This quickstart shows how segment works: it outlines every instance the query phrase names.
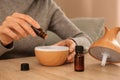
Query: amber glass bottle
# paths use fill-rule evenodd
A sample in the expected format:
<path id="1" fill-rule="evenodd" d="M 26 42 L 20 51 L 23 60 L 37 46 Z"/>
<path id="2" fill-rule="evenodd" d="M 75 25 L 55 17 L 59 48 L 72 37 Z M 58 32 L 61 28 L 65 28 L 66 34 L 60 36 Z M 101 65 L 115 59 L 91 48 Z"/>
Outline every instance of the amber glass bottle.
<path id="1" fill-rule="evenodd" d="M 44 39 L 46 39 L 47 35 L 45 31 L 42 31 L 44 30 L 40 28 L 38 29 L 32 26 L 31 27 L 35 32 L 37 35 Z"/>
<path id="2" fill-rule="evenodd" d="M 76 55 L 75 53 L 74 62 L 74 70 L 79 72 L 83 72 L 84 70 L 84 52 L 83 54 L 84 49 L 83 46 L 76 46 L 75 49 Z"/>

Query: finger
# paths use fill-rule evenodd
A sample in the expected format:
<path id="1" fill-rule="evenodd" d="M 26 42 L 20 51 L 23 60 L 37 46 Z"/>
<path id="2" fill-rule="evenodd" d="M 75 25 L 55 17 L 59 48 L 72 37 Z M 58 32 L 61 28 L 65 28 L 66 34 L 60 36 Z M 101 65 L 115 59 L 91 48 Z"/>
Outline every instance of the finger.
<path id="1" fill-rule="evenodd" d="M 13 39 L 8 36 L 4 34 L 1 34 L 0 37 L 1 42 L 3 45 L 7 45 L 13 41 Z"/>
<path id="2" fill-rule="evenodd" d="M 67 62 L 73 62 L 74 60 L 75 52 L 71 53 L 67 58 Z"/>
<path id="3" fill-rule="evenodd" d="M 13 15 L 11 16 L 19 18 L 24 20 L 33 26 L 37 28 L 40 28 L 40 25 L 31 17 L 27 15 L 19 13 L 13 13 Z"/>
<path id="4" fill-rule="evenodd" d="M 73 40 L 69 39 L 67 39 L 65 43 L 66 43 L 66 44 L 69 48 L 70 53 L 72 53 L 75 49 L 76 44 L 75 44 Z"/>
<path id="5" fill-rule="evenodd" d="M 21 19 L 13 17 L 9 17 L 7 18 L 11 18 L 7 20 L 11 20 L 19 24 L 20 26 L 21 27 L 29 34 L 33 36 L 36 36 L 35 32 L 33 30 L 28 23 Z"/>
<path id="6" fill-rule="evenodd" d="M 24 29 L 22 28 L 17 24 L 13 24 L 13 27 L 10 28 L 13 29 L 19 34 L 21 35 L 19 36 L 26 37 L 28 35 Z M 11 26 L 12 26 L 12 25 L 11 24 Z"/>
<path id="7" fill-rule="evenodd" d="M 20 27 L 20 25 L 14 22 L 10 21 L 6 22 L 4 22 L 4 26 L 7 26 L 11 29 L 16 33 L 21 35 L 22 37 L 26 37 L 27 35 L 27 34 L 24 30 L 24 29 Z"/>
<path id="8" fill-rule="evenodd" d="M 71 53 L 75 51 L 75 47 L 76 45 L 72 43 L 71 43 L 69 47 L 70 54 Z"/>
<path id="9" fill-rule="evenodd" d="M 7 35 L 8 36 L 14 40 L 18 40 L 19 38 L 13 31 L 8 28 L 4 28 L 3 30 L 3 34 Z"/>

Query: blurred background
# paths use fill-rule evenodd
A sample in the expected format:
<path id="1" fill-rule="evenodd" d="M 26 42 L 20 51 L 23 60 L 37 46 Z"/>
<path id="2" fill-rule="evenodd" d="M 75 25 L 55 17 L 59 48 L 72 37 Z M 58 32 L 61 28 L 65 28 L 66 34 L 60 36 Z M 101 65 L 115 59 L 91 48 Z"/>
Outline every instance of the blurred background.
<path id="1" fill-rule="evenodd" d="M 116 26 L 120 26 L 120 8 L 119 10 L 120 6 L 120 0 L 55 0 L 56 2 L 61 8 L 69 18 L 85 17 L 95 17 L 100 18 L 98 17 L 102 18 L 101 17 L 105 19 L 105 26 L 111 27 Z"/>

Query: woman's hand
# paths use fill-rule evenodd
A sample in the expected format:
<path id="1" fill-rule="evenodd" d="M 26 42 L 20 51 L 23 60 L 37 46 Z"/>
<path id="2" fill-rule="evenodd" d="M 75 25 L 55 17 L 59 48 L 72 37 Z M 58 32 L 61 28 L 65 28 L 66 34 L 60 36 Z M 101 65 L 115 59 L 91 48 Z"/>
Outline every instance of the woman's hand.
<path id="1" fill-rule="evenodd" d="M 29 16 L 24 14 L 18 13 L 14 13 L 10 16 L 7 16 L 5 20 L 3 22 L 1 26 L 0 24 L 0 41 L 1 41 L 4 46 L 5 44 L 5 46 L 9 44 L 15 40 L 18 40 L 25 37 L 29 35 L 36 36 L 36 35 L 32 28 L 30 27 L 31 25 L 37 28 L 40 28 L 40 25 L 33 19 Z"/>
<path id="2" fill-rule="evenodd" d="M 67 40 L 63 40 L 53 45 L 58 46 L 65 46 L 69 47 L 69 56 L 67 58 L 67 62 L 73 62 L 74 61 L 75 49 L 76 44 L 73 40 L 69 39 L 65 39 Z"/>

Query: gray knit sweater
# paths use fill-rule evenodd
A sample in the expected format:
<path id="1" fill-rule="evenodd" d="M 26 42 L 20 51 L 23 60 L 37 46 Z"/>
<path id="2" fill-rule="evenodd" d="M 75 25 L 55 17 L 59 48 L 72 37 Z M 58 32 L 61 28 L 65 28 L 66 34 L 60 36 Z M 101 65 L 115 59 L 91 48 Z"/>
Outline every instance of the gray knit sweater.
<path id="1" fill-rule="evenodd" d="M 76 43 L 80 45 L 82 45 L 86 48 L 87 48 L 91 45 L 90 44 L 88 37 L 81 31 L 72 23 L 71 22 L 65 15 L 61 10 L 55 3 L 53 0 L 0 0 L 0 24 L 2 24 L 2 23 L 6 17 L 16 12 L 27 14 L 29 15 L 36 20 L 45 31 L 49 30 L 54 32 L 63 39 L 69 38 L 73 38 Z M 25 56 L 29 56 L 34 55 L 34 47 L 36 46 L 40 46 L 42 44 L 43 40 L 42 38 L 38 37 L 32 38 L 34 37 L 29 36 L 28 37 L 20 40 L 16 41 L 13 42 L 13 47 L 9 49 L 1 45 L 3 44 L 0 44 L 0 59 L 11 58 L 21 57 Z"/>

